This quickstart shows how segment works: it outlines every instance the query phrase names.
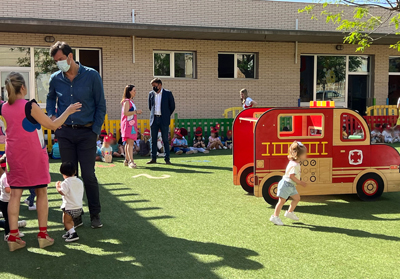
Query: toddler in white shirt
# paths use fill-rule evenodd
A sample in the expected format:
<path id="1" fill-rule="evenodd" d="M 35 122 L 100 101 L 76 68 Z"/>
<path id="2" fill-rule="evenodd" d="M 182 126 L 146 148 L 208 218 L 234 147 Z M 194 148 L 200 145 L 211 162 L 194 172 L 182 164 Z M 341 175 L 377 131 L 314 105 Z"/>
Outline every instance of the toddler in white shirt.
<path id="1" fill-rule="evenodd" d="M 62 203 L 61 208 L 63 212 L 63 221 L 65 228 L 67 232 L 62 236 L 66 242 L 72 242 L 80 239 L 79 237 L 76 231 L 75 231 L 73 219 L 78 218 L 83 214 L 82 203 L 84 190 L 83 183 L 80 179 L 75 176 L 76 172 L 74 164 L 70 162 L 63 162 L 60 168 L 60 171 L 64 178 L 64 182 L 58 181 L 56 184 L 56 188 L 58 192 L 62 195 Z"/>

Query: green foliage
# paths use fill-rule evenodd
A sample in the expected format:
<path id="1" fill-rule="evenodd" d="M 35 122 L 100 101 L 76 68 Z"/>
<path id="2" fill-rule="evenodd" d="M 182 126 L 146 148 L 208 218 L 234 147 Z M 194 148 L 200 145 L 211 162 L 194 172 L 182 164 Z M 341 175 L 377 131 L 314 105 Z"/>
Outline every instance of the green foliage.
<path id="1" fill-rule="evenodd" d="M 389 0 L 365 0 L 361 1 L 351 0 L 336 0 L 332 1 L 326 0 L 319 0 L 317 5 L 308 5 L 303 8 L 298 10 L 299 13 L 306 13 L 311 15 L 311 19 L 317 20 L 320 17 L 325 18 L 326 23 L 334 24 L 337 30 L 344 32 L 344 43 L 353 44 L 358 44 L 356 51 L 363 51 L 372 44 L 380 39 L 389 35 L 399 35 L 400 32 L 398 32 L 400 19 L 400 6 L 399 1 Z M 400 40 L 389 46 L 393 48 L 400 50 Z M 315 14 L 317 9 L 322 9 L 319 16 Z M 353 15 L 348 13 L 353 8 Z"/>

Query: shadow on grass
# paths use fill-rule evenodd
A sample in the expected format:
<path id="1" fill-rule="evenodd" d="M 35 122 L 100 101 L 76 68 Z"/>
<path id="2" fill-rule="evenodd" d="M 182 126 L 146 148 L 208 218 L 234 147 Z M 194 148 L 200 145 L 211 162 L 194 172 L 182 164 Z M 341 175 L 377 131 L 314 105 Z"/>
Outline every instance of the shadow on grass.
<path id="1" fill-rule="evenodd" d="M 8 252 L 4 242 L 1 248 L 0 258 L 6 259 L 1 265 L 1 271 L 6 277 L 10 274 L 27 278 L 70 278 L 72 273 L 81 278 L 214 278 L 221 278 L 213 271 L 218 268 L 227 268 L 246 270 L 255 270 L 263 268 L 262 264 L 249 258 L 258 256 L 257 252 L 248 249 L 176 237 L 166 234 L 155 226 L 161 221 L 164 226 L 168 226 L 168 222 L 176 222 L 175 217 L 163 214 L 162 208 L 155 206 L 132 189 L 126 188 L 113 188 L 112 185 L 117 185 L 121 183 L 111 183 L 100 187 L 103 210 L 102 219 L 105 227 L 95 230 L 89 228 L 89 213 L 83 216 L 85 225 L 77 230 L 80 237 L 79 243 L 65 243 L 62 238 L 61 212 L 57 206 L 49 209 L 49 231 L 56 241 L 54 246 L 43 249 L 37 249 L 36 232 L 37 228 L 27 228 L 25 239 L 28 247 L 12 253 Z M 127 195 L 113 196 L 116 189 L 130 190 Z M 59 180 L 58 175 L 52 173 L 52 179 Z"/>
<path id="2" fill-rule="evenodd" d="M 373 220 L 398 221 L 400 218 L 387 218 L 378 216 L 376 215 L 400 214 L 400 206 L 397 200 L 389 195 L 400 197 L 400 193 L 386 193 L 375 201 L 365 202 L 367 201 L 362 201 L 355 195 L 318 196 L 306 196 L 302 197 L 302 202 L 310 202 L 310 204 L 301 205 L 296 208 L 296 212 L 306 213 L 310 214 L 334 217 L 350 219 L 367 220 Z M 285 204 L 289 205 L 290 201 Z M 311 204 L 313 203 L 320 203 L 318 204 Z"/>
<path id="3" fill-rule="evenodd" d="M 203 171 L 195 170 L 184 168 L 165 167 L 163 167 L 155 166 L 153 165 L 152 167 L 148 166 L 143 168 L 145 169 L 153 171 L 162 172 L 167 172 L 184 173 L 191 174 L 195 173 L 200 174 L 211 174 L 212 172 Z M 140 167 L 137 169 L 141 169 Z"/>
<path id="4" fill-rule="evenodd" d="M 334 227 L 326 226 L 322 226 L 307 224 L 301 222 L 297 222 L 292 225 L 284 225 L 286 226 L 294 228 L 309 229 L 310 231 L 323 232 L 339 234 L 344 234 L 352 237 L 371 238 L 393 241 L 400 241 L 400 237 L 384 235 L 382 234 L 375 234 L 360 230 L 356 229 L 350 229 Z"/>

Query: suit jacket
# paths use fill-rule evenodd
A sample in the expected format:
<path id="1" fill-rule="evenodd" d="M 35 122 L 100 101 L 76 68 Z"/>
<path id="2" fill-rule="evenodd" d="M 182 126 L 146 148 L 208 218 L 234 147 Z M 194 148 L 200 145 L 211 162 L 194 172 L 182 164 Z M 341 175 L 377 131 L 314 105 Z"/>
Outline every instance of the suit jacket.
<path id="1" fill-rule="evenodd" d="M 163 88 L 161 100 L 161 121 L 163 126 L 169 126 L 170 124 L 170 118 L 173 113 L 175 109 L 175 103 L 174 98 L 172 92 Z M 150 125 L 152 125 L 154 121 L 155 107 L 155 94 L 158 94 L 153 91 L 149 92 L 149 99 L 148 99 L 150 114 Z"/>

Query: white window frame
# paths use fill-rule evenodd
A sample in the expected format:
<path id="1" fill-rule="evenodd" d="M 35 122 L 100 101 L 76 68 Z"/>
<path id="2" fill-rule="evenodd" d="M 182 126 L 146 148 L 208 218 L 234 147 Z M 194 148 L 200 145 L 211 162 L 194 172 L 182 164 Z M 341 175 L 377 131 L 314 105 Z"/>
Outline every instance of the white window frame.
<path id="1" fill-rule="evenodd" d="M 257 64 L 256 66 L 257 61 L 257 57 L 258 53 L 250 52 L 218 52 L 218 56 L 220 54 L 233 54 L 234 56 L 234 77 L 232 78 L 222 78 L 218 77 L 218 79 L 227 80 L 227 79 L 248 80 L 257 79 Z M 254 77 L 252 78 L 238 78 L 236 68 L 237 70 L 237 56 L 239 55 L 254 55 L 255 59 L 254 60 Z"/>
<path id="2" fill-rule="evenodd" d="M 320 56 L 340 56 L 345 57 L 346 64 L 345 77 L 345 101 L 343 102 L 338 102 L 338 106 L 336 107 L 347 107 L 348 105 L 348 83 L 349 75 L 363 75 L 368 76 L 368 85 L 367 98 L 370 98 L 371 96 L 371 55 L 358 55 L 336 54 L 326 54 L 320 53 L 322 54 L 300 54 L 300 56 L 310 56 L 314 57 L 314 66 L 313 81 L 314 85 L 313 92 L 313 100 L 316 100 L 317 88 L 317 57 Z M 369 61 L 370 65 L 369 72 L 350 72 L 349 69 L 349 57 L 352 56 L 368 56 L 370 60 Z M 309 106 L 309 102 L 300 102 L 300 107 L 305 107 Z"/>
<path id="3" fill-rule="evenodd" d="M 19 68 L 21 72 L 24 69 L 29 70 L 30 75 L 29 94 L 29 99 L 31 100 L 35 98 L 35 91 L 36 87 L 35 78 L 34 52 L 34 48 L 49 48 L 49 46 L 31 46 L 11 45 L 0 45 L 0 47 L 4 47 L 17 48 L 19 47 L 30 48 L 30 62 L 31 66 L 29 67 L 3 67 L 6 68 L 15 69 Z M 100 48 L 80 48 L 70 47 L 75 51 L 76 55 L 75 60 L 79 62 L 79 50 L 98 50 L 99 52 L 99 73 L 101 77 L 102 75 L 102 49 Z M 39 106 L 44 109 L 46 107 L 46 103 L 39 103 Z"/>
<path id="4" fill-rule="evenodd" d="M 196 70 L 195 72 L 196 66 L 196 56 L 194 51 L 169 51 L 157 50 L 153 50 L 153 58 L 152 56 L 153 62 L 153 76 L 157 78 L 168 78 L 185 79 L 195 79 L 196 77 Z M 189 77 L 175 77 L 175 53 L 182 53 L 186 54 L 189 53 L 193 55 L 192 66 L 193 75 L 191 78 Z M 162 53 L 171 55 L 170 56 L 170 75 L 168 76 L 155 75 L 154 55 L 157 53 Z"/>

